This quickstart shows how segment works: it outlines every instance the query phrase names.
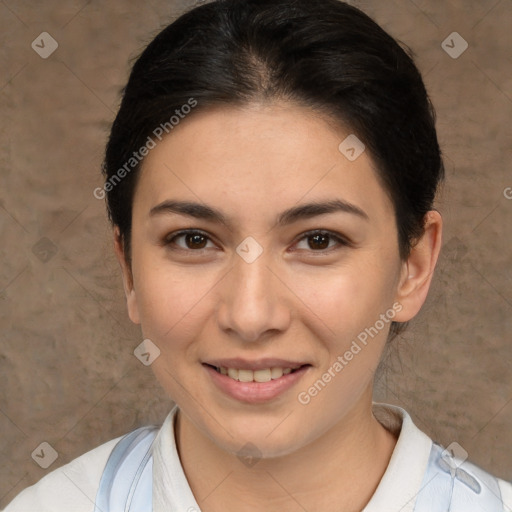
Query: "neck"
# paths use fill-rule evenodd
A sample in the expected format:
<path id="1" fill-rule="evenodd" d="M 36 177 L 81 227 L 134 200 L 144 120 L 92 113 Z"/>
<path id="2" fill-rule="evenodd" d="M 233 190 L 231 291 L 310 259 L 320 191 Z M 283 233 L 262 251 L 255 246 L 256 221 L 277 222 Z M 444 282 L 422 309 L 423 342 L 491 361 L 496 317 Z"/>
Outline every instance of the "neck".
<path id="1" fill-rule="evenodd" d="M 201 432 L 179 411 L 176 424 L 176 442 L 182 465 L 193 493 L 203 512 L 222 512 L 236 510 L 240 512 L 266 511 L 273 512 L 295 511 L 300 509 L 344 512 L 361 511 L 371 498 L 386 469 L 396 443 L 396 438 L 375 419 L 372 413 L 371 391 L 345 417 L 317 440 L 286 456 L 258 460 L 254 465 L 244 466 L 236 455 L 223 450 Z"/>

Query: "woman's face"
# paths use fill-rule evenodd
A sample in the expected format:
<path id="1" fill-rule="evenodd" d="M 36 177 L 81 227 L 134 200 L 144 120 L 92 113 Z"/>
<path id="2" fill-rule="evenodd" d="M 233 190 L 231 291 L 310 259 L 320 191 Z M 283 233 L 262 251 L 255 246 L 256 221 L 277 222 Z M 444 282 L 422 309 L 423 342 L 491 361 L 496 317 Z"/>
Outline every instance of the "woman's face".
<path id="1" fill-rule="evenodd" d="M 162 386 L 194 426 L 225 450 L 235 453 L 249 442 L 264 456 L 291 453 L 359 413 L 367 414 L 374 372 L 379 362 L 392 319 L 405 321 L 397 292 L 408 270 L 400 258 L 393 206 L 377 178 L 367 151 L 352 161 L 352 150 L 340 152 L 339 145 L 351 132 L 336 129 L 309 111 L 286 103 L 269 106 L 225 107 L 193 115 L 176 128 L 146 156 L 134 199 L 131 247 L 133 287 L 126 281 L 130 317 L 161 352 L 151 366 Z M 215 367 L 229 368 L 229 376 L 218 372 Z M 189 229 L 196 234 L 178 234 Z"/>

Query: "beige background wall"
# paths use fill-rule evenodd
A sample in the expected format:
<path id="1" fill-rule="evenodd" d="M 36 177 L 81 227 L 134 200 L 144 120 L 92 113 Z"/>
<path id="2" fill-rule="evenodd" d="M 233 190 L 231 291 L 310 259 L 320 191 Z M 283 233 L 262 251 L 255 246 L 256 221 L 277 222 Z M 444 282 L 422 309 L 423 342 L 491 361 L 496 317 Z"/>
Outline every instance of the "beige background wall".
<path id="1" fill-rule="evenodd" d="M 127 81 L 128 62 L 170 19 L 191 3 L 160 0 L 107 2 L 6 0 L 0 2 L 0 325 L 0 509 L 20 491 L 54 469 L 102 443 L 145 423 L 161 422 L 171 405 L 147 369 L 134 357 L 133 350 L 141 341 L 139 332 L 127 319 L 117 265 L 114 259 L 103 202 L 93 198 L 92 190 L 101 184 L 99 168 L 108 128 L 118 104 L 118 89 Z M 471 459 L 505 479 L 512 480 L 512 229 L 512 202 L 503 192 L 512 185 L 511 159 L 512 77 L 512 0 L 368 0 L 353 3 L 369 13 L 390 32 L 413 48 L 438 112 L 438 127 L 449 178 L 439 205 L 446 224 L 443 257 L 426 307 L 389 356 L 387 368 L 376 385 L 376 399 L 405 406 L 419 427 L 446 446 L 455 440 L 467 450 Z M 44 440 L 58 452 L 58 458 L 46 471 L 35 463 L 30 454 Z M 59 43 L 56 51 L 45 60 L 30 47 L 33 40 L 45 30 Z M 440 45 L 455 30 L 470 44 L 467 50 L 455 60 Z"/>

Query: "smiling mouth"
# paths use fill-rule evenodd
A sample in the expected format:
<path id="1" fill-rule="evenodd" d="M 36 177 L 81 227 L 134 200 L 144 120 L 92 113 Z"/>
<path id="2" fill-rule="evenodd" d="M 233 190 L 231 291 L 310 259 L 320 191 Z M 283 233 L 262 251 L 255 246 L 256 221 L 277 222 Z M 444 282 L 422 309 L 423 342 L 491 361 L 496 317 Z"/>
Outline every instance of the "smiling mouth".
<path id="1" fill-rule="evenodd" d="M 279 379 L 284 376 L 303 368 L 311 365 L 308 364 L 294 368 L 275 367 L 257 370 L 244 369 L 230 368 L 215 366 L 206 363 L 206 365 L 212 368 L 219 373 L 234 380 L 242 382 L 254 382 L 263 383 Z"/>

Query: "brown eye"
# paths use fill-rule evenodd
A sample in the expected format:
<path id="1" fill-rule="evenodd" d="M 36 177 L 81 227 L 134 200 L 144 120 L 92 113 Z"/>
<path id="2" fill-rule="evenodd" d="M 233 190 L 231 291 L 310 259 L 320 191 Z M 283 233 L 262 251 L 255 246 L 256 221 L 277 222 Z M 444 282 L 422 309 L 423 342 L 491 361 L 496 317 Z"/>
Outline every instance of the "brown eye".
<path id="1" fill-rule="evenodd" d="M 186 234 L 185 237 L 185 244 L 186 244 L 188 248 L 195 249 L 201 249 L 205 247 L 207 239 L 206 237 L 200 234 Z"/>
<path id="2" fill-rule="evenodd" d="M 319 249 L 326 249 L 329 245 L 329 235 L 323 234 L 313 234 L 315 235 L 311 235 L 308 237 L 309 243 L 309 247 L 314 250 Z"/>
<path id="3" fill-rule="evenodd" d="M 352 245 L 349 241 L 341 235 L 327 231 L 315 230 L 315 231 L 304 233 L 297 245 L 301 251 L 318 252 L 325 252 L 327 253 L 337 249 Z"/>
<path id="4" fill-rule="evenodd" d="M 176 246 L 180 249 L 187 250 L 202 250 L 208 248 L 207 245 L 209 241 L 211 242 L 209 237 L 201 232 L 197 231 L 183 231 L 176 234 L 166 237 L 164 243 L 172 248 L 172 246 Z M 178 243 L 179 239 L 182 242 Z"/>

